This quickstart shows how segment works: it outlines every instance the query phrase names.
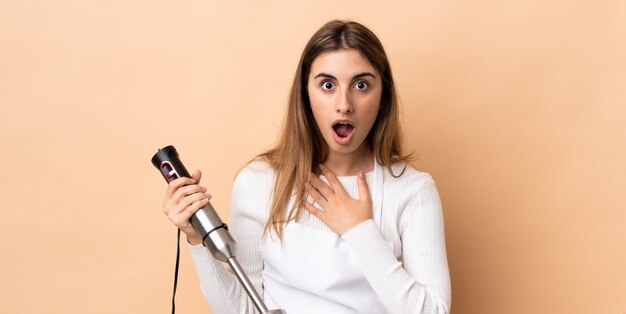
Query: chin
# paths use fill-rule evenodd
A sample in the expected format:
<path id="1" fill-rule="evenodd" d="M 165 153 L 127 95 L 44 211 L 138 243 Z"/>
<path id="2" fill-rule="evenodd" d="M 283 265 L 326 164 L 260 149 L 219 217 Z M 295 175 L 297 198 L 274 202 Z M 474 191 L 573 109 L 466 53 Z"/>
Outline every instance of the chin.
<path id="1" fill-rule="evenodd" d="M 333 145 L 328 145 L 328 149 L 331 151 L 342 154 L 350 154 L 354 153 L 358 150 L 361 145 L 347 144 L 349 145 L 342 145 L 335 143 L 331 144 Z"/>
<path id="2" fill-rule="evenodd" d="M 355 135 L 350 143 L 344 144 L 337 143 L 334 138 L 333 134 L 331 134 L 327 137 L 323 137 L 327 145 L 329 152 L 337 153 L 340 154 L 345 155 L 354 153 L 359 150 L 359 148 L 363 146 L 365 139 L 360 140 L 354 137 L 359 137 Z"/>

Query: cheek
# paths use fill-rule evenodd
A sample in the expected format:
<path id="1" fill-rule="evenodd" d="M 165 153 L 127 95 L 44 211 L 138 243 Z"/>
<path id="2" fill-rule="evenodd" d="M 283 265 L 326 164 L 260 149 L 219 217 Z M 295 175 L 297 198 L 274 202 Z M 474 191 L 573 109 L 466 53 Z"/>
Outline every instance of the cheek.
<path id="1" fill-rule="evenodd" d="M 309 101 L 312 113 L 313 113 L 313 117 L 319 129 L 320 124 L 322 123 L 321 119 L 323 118 L 324 106 L 324 101 L 322 97 L 314 91 L 313 92 L 309 92 Z"/>
<path id="2" fill-rule="evenodd" d="M 363 120 L 369 122 L 367 123 L 373 124 L 378 114 L 380 107 L 380 103 L 381 99 L 380 94 L 367 95 L 369 96 L 365 99 L 363 99 Z"/>
<path id="3" fill-rule="evenodd" d="M 323 112 L 327 111 L 330 106 L 332 106 L 332 99 L 329 99 L 328 95 L 325 94 L 319 90 L 314 88 L 315 89 L 309 89 L 308 95 L 309 97 L 309 102 L 312 110 L 316 118 L 323 115 Z"/>

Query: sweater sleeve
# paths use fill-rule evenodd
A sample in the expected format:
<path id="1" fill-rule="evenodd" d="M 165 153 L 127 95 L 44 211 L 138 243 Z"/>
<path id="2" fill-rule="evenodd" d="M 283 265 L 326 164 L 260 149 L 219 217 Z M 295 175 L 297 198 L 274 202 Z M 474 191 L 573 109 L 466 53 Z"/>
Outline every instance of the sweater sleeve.
<path id="1" fill-rule="evenodd" d="M 248 166 L 241 171 L 235 180 L 232 191 L 230 231 L 237 243 L 235 251 L 235 256 L 259 295 L 263 296 L 261 271 L 263 267 L 263 262 L 258 249 L 263 234 L 266 217 L 266 197 L 262 192 L 268 186 L 266 173 L 261 170 L 252 168 Z M 202 293 L 211 305 L 213 310 L 217 313 L 233 314 L 238 313 L 255 313 L 256 309 L 234 274 L 228 271 L 222 264 L 211 257 L 207 249 L 201 245 L 189 247 L 200 279 Z"/>
<path id="2" fill-rule="evenodd" d="M 350 247 L 359 265 L 368 281 L 385 306 L 389 313 L 433 313 L 442 314 L 450 312 L 450 283 L 445 246 L 443 216 L 440 200 L 433 179 L 424 173 L 425 179 L 411 198 L 399 218 L 399 228 L 402 247 L 402 262 L 397 260 L 391 247 L 386 242 L 375 222 L 370 219 L 346 232 L 342 237 Z"/>

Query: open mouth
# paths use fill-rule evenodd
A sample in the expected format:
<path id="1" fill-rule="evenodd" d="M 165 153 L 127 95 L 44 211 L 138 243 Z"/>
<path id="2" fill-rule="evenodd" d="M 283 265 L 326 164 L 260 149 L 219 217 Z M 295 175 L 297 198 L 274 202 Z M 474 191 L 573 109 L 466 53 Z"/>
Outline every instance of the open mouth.
<path id="1" fill-rule="evenodd" d="M 337 121 L 333 123 L 332 127 L 334 131 L 334 136 L 336 141 L 341 144 L 347 144 L 350 140 L 352 138 L 353 130 L 354 132 L 354 127 L 351 122 L 347 121 Z"/>

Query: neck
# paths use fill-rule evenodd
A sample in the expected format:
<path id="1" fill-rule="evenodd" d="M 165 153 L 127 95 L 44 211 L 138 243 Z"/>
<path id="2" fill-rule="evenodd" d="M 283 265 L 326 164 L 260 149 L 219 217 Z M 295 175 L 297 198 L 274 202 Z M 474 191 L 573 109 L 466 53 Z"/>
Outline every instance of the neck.
<path id="1" fill-rule="evenodd" d="M 359 172 L 368 172 L 374 170 L 374 155 L 370 147 L 364 144 L 355 151 L 350 153 L 342 153 L 334 151 L 329 151 L 328 157 L 324 163 L 324 165 L 331 169 L 336 176 L 351 176 L 358 175 Z"/>

